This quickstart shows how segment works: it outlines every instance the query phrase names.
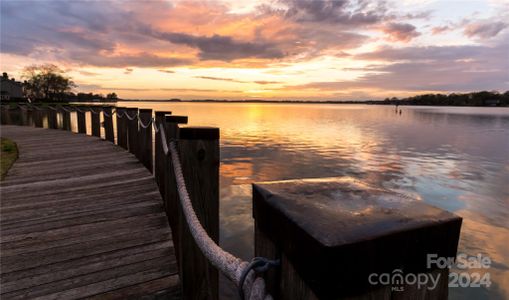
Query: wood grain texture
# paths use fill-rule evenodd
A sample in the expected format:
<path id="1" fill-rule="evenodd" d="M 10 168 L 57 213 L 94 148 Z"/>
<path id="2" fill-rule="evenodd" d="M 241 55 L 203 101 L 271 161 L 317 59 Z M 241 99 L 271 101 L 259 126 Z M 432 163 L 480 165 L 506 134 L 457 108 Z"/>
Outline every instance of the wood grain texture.
<path id="1" fill-rule="evenodd" d="M 150 173 L 133 155 L 109 142 L 95 137 L 64 131 L 29 127 L 1 125 L 1 135 L 16 141 L 20 152 L 20 157 L 0 186 L 1 201 L 0 206 L 0 276 L 0 298 L 5 299 L 75 299 L 87 297 L 98 299 L 181 299 L 180 280 L 171 232 L 156 183 Z"/>
<path id="2" fill-rule="evenodd" d="M 183 173 L 192 204 L 198 218 L 212 240 L 218 243 L 219 239 L 219 141 L 219 128 L 191 128 L 187 127 L 181 129 L 179 134 L 180 138 L 178 144 Z M 185 299 L 218 299 L 218 270 L 213 267 L 197 246 L 185 221 L 183 213 L 180 208 L 178 220 L 180 232 L 177 234 L 179 246 L 178 254 L 183 285 L 183 295 Z M 189 136 L 184 132 L 193 130 L 197 132 L 208 131 L 215 131 L 217 138 L 207 139 L 194 139 L 194 136 Z"/>

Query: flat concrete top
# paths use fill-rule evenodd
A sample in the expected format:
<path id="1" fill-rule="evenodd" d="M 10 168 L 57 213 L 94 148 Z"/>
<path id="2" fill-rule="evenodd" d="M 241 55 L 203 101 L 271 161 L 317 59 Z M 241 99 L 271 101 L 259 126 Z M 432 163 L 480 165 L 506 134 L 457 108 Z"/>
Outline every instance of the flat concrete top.
<path id="1" fill-rule="evenodd" d="M 432 206 L 400 193 L 373 186 L 350 177 L 335 177 L 331 178 L 302 179 L 258 183 L 253 185 L 254 191 L 260 193 L 268 204 L 285 215 L 291 222 L 299 227 L 324 246 L 333 247 L 360 242 L 395 233 L 409 230 L 459 218 L 453 214 Z"/>

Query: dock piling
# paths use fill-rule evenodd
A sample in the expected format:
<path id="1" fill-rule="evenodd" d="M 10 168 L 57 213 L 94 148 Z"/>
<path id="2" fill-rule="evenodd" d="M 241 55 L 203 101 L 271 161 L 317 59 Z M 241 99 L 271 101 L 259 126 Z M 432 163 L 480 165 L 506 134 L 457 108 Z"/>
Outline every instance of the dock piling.
<path id="1" fill-rule="evenodd" d="M 62 130 L 71 131 L 71 120 L 70 107 L 68 106 L 60 106 L 60 111 L 62 115 Z"/>
<path id="2" fill-rule="evenodd" d="M 143 165 L 152 173 L 153 172 L 152 151 L 152 123 L 152 109 L 140 109 L 139 112 L 140 125 L 139 128 L 139 135 L 138 137 L 139 141 L 138 158 Z"/>
<path id="3" fill-rule="evenodd" d="M 159 128 L 155 132 L 154 144 L 155 148 L 154 169 L 154 176 L 157 183 L 159 187 L 159 191 L 161 192 L 161 196 L 164 196 L 164 166 L 166 166 L 165 157 L 162 147 Z M 155 127 L 160 125 L 165 126 L 165 115 L 171 115 L 171 111 L 155 111 Z"/>
<path id="4" fill-rule="evenodd" d="M 178 145 L 182 169 L 189 195 L 198 218 L 211 239 L 218 243 L 219 239 L 219 134 L 219 128 L 209 127 L 185 127 L 180 129 Z M 184 299 L 218 299 L 218 270 L 211 265 L 196 244 L 189 230 L 188 224 L 184 219 L 183 213 L 179 207 L 179 250 L 183 293 Z"/>
<path id="5" fill-rule="evenodd" d="M 99 107 L 93 107 L 95 108 L 89 107 L 89 110 L 91 114 L 91 124 L 92 136 L 101 137 L 101 132 L 100 127 L 101 129 L 100 120 L 101 108 Z"/>
<path id="6" fill-rule="evenodd" d="M 280 260 L 279 271 L 265 274 L 271 292 L 274 297 L 280 299 L 367 299 L 390 298 L 413 299 L 418 298 L 447 299 L 448 269 L 428 268 L 427 263 L 428 255 L 435 254 L 444 258 L 452 258 L 456 256 L 461 224 L 461 219 L 453 214 L 398 193 L 380 188 L 346 177 L 267 182 L 253 185 L 253 215 L 255 219 L 255 255 Z M 384 274 L 391 276 L 400 271 L 402 278 L 408 274 L 440 274 L 438 285 L 433 289 L 413 283 L 395 282 L 388 284 L 375 280 Z"/>
<path id="7" fill-rule="evenodd" d="M 116 110 L 116 114 L 117 136 L 117 145 L 127 150 L 128 149 L 127 138 L 127 125 L 126 108 L 124 107 L 117 107 Z"/>
<path id="8" fill-rule="evenodd" d="M 138 120 L 137 118 L 138 108 L 127 108 L 126 111 L 127 132 L 128 140 L 128 146 L 129 152 L 133 154 L 138 157 L 137 152 L 138 154 Z"/>
<path id="9" fill-rule="evenodd" d="M 103 107 L 103 118 L 105 135 L 105 139 L 113 143 L 115 142 L 114 131 L 113 124 L 113 120 L 112 107 L 110 106 L 106 106 L 108 107 Z"/>
<path id="10" fill-rule="evenodd" d="M 164 204 L 170 226 L 174 235 L 174 241 L 177 259 L 180 265 L 179 256 L 179 239 L 180 233 L 178 217 L 179 219 L 179 204 L 178 191 L 177 191 L 175 175 L 173 171 L 173 165 L 169 157 L 165 157 L 163 169 L 162 191 Z M 166 140 L 169 141 L 178 139 L 179 135 L 179 124 L 187 124 L 187 117 L 181 116 L 166 115 L 164 125 L 166 136 Z"/>
<path id="11" fill-rule="evenodd" d="M 80 107 L 77 107 L 77 121 L 78 133 L 86 134 L 87 133 L 86 122 L 86 108 L 82 106 L 78 106 Z"/>

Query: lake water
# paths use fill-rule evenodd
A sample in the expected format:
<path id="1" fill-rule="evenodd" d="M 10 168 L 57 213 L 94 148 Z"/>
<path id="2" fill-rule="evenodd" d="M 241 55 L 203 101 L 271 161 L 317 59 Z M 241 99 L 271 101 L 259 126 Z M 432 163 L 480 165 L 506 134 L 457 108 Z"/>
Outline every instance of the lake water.
<path id="1" fill-rule="evenodd" d="M 122 102 L 117 105 L 172 111 L 176 115 L 189 115 L 189 125 L 218 126 L 221 131 L 221 202 L 220 209 L 221 231 L 221 246 L 247 260 L 253 256 L 253 221 L 251 215 L 251 183 L 259 181 L 317 177 L 350 176 L 387 188 L 402 190 L 425 202 L 457 214 L 463 218 L 459 252 L 474 255 L 481 253 L 490 257 L 493 262 L 488 270 L 479 270 L 490 273 L 492 284 L 489 288 L 450 288 L 451 299 L 486 299 L 509 298 L 509 149 L 509 108 L 417 107 L 401 107 L 401 114 L 395 112 L 394 107 L 362 105 L 292 104 L 193 103 Z M 223 288 L 224 297 L 233 292 Z"/>

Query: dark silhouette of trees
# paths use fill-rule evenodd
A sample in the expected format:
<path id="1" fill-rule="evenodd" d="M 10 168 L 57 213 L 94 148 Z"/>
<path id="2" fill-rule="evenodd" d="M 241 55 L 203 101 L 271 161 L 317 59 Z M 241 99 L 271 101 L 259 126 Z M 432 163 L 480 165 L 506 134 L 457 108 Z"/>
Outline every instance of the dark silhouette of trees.
<path id="1" fill-rule="evenodd" d="M 419 95 L 411 97 L 399 99 L 397 98 L 387 98 L 383 101 L 388 104 L 411 105 L 423 105 L 446 106 L 509 106 L 509 90 L 504 93 L 500 93 L 497 91 L 479 91 L 481 92 L 463 93 L 465 94 L 452 93 L 447 95 L 443 94 L 429 94 Z"/>
<path id="2" fill-rule="evenodd" d="M 45 64 L 41 65 L 33 65 L 23 68 L 22 76 L 25 80 L 24 86 L 25 96 L 26 97 L 33 100 L 40 100 L 63 101 L 72 88 L 76 86 L 70 77 L 66 76 L 64 71 L 55 65 L 51 64 Z"/>
<path id="3" fill-rule="evenodd" d="M 118 98 L 117 94 L 114 92 L 107 94 L 106 99 L 113 100 L 117 100 Z"/>

